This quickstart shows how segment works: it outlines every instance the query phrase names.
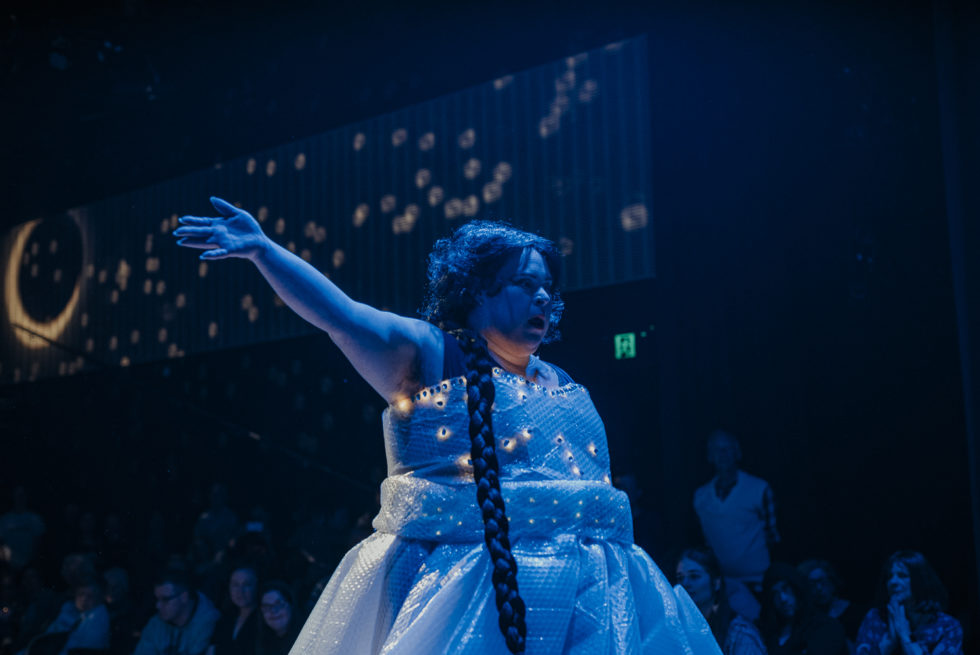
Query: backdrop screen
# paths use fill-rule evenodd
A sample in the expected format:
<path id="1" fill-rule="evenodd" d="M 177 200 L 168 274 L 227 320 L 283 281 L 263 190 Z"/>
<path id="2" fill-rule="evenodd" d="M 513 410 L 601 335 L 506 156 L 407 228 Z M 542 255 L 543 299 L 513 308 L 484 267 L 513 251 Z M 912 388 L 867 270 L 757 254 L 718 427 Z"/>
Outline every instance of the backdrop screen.
<path id="1" fill-rule="evenodd" d="M 170 234 L 182 214 L 213 215 L 206 198 L 219 195 L 254 213 L 269 235 L 326 273 L 355 299 L 413 316 L 421 301 L 426 256 L 433 241 L 468 219 L 503 219 L 557 241 L 565 255 L 562 288 L 572 290 L 650 277 L 654 275 L 649 98 L 645 41 L 637 39 L 613 44 L 409 108 L 221 164 L 164 183 L 16 226 L 4 238 L 2 350 L 0 354 L 0 382 L 10 383 L 78 372 L 92 366 L 119 366 L 306 334 L 314 330 L 284 307 L 251 266 L 241 261 L 198 262 L 195 251 L 178 248 Z"/>

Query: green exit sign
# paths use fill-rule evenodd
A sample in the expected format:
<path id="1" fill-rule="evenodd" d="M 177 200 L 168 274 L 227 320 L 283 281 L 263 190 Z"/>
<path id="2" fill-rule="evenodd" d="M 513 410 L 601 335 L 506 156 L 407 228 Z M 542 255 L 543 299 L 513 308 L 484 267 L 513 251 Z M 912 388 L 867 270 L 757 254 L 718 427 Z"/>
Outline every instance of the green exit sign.
<path id="1" fill-rule="evenodd" d="M 632 332 L 614 335 L 614 353 L 616 359 L 630 359 L 636 357 L 636 334 Z"/>

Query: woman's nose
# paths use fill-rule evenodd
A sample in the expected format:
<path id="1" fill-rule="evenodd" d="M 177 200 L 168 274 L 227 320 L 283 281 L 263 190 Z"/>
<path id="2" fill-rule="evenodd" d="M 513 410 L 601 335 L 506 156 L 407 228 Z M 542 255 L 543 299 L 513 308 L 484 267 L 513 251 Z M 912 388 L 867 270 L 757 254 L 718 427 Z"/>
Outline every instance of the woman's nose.
<path id="1" fill-rule="evenodd" d="M 535 304 L 542 305 L 546 305 L 550 300 L 550 296 L 546 290 L 541 286 L 535 294 L 534 299 Z"/>

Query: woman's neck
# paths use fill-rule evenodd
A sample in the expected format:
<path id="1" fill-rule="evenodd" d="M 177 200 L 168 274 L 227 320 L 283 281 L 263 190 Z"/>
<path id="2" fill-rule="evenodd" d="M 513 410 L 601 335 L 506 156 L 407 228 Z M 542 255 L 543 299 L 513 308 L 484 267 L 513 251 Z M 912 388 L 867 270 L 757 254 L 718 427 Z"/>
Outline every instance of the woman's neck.
<path id="1" fill-rule="evenodd" d="M 526 354 L 513 353 L 501 348 L 495 347 L 494 343 L 488 341 L 488 350 L 491 357 L 499 367 L 518 376 L 525 377 L 530 360 L 530 356 Z"/>

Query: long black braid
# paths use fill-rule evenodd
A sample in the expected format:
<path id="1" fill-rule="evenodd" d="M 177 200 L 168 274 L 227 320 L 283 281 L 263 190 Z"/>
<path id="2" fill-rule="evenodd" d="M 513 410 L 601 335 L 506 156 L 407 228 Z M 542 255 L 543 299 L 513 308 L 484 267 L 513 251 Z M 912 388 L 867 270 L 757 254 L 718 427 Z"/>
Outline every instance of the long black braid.
<path id="1" fill-rule="evenodd" d="M 477 489 L 477 501 L 482 513 L 485 542 L 492 559 L 492 580 L 499 617 L 498 624 L 510 653 L 524 653 L 526 640 L 526 606 L 518 591 L 516 562 L 511 551 L 507 518 L 499 481 L 499 465 L 495 450 L 495 439 L 492 424 L 492 407 L 496 396 L 492 373 L 494 364 L 482 339 L 469 330 L 454 333 L 465 356 L 467 385 L 466 390 L 473 473 Z"/>
<path id="2" fill-rule="evenodd" d="M 481 301 L 481 294 L 493 295 L 499 292 L 501 284 L 496 277 L 508 258 L 531 249 L 543 256 L 554 279 L 561 279 L 561 254 L 554 243 L 538 235 L 523 231 L 501 222 L 471 221 L 459 227 L 451 236 L 437 241 L 429 257 L 426 296 L 419 315 L 443 330 L 455 335 L 465 356 L 471 456 L 477 490 L 477 499 L 485 526 L 484 537 L 492 562 L 492 579 L 499 616 L 499 627 L 511 653 L 524 653 L 526 643 L 526 607 L 518 592 L 516 562 L 511 552 L 505 506 L 501 493 L 491 413 L 495 395 L 492 372 L 495 365 L 482 338 L 466 328 L 471 314 Z M 561 317 L 563 306 L 557 287 L 551 290 L 551 310 L 548 330 L 543 341 L 547 343 L 558 338 L 557 326 Z"/>

